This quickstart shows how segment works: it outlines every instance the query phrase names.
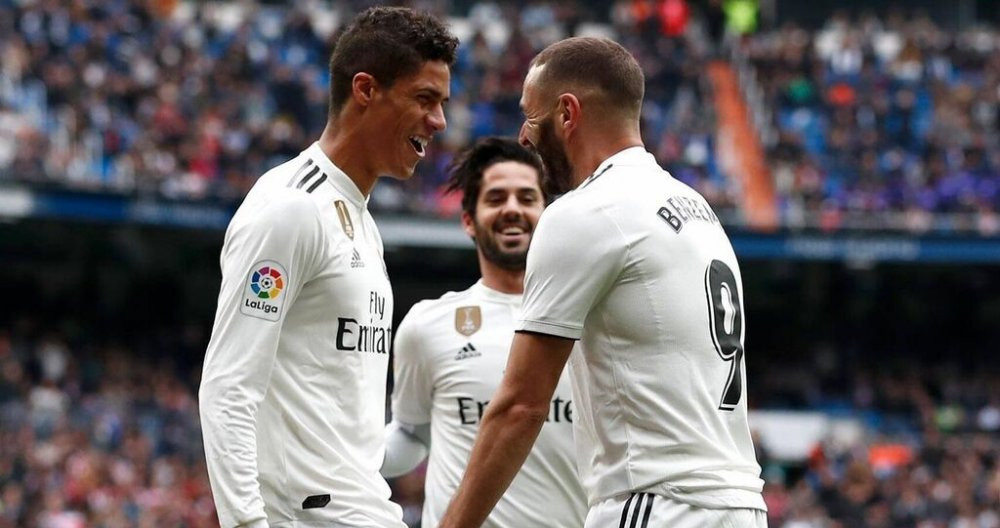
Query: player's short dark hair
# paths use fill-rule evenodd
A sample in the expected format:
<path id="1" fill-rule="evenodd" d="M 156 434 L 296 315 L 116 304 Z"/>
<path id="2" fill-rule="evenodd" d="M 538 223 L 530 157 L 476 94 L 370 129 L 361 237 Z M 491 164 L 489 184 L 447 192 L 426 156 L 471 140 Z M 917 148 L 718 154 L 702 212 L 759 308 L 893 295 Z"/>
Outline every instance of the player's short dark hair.
<path id="1" fill-rule="evenodd" d="M 537 171 L 539 183 L 545 203 L 549 203 L 551 194 L 546 189 L 543 164 L 538 156 L 512 139 L 499 137 L 487 137 L 478 140 L 475 144 L 459 153 L 449 166 L 449 179 L 447 183 L 447 192 L 462 191 L 462 210 L 470 215 L 474 216 L 483 176 L 486 170 L 494 164 L 507 161 L 520 162 L 532 167 Z"/>
<path id="2" fill-rule="evenodd" d="M 637 61 L 623 46 L 607 38 L 575 37 L 559 41 L 547 47 L 532 60 L 531 66 L 546 66 L 537 83 L 544 87 L 551 87 L 558 91 L 573 87 L 593 89 L 600 98 L 602 105 L 609 109 L 618 108 L 628 115 L 638 119 L 644 95 L 644 75 Z"/>
<path id="3" fill-rule="evenodd" d="M 414 74 L 428 61 L 441 61 L 451 66 L 455 60 L 458 41 L 441 21 L 428 14 L 401 7 L 372 7 L 360 13 L 337 39 L 330 60 L 330 115 L 337 114 L 351 93 L 353 78 L 359 72 L 369 73 L 382 85 L 388 89 L 399 78 Z"/>

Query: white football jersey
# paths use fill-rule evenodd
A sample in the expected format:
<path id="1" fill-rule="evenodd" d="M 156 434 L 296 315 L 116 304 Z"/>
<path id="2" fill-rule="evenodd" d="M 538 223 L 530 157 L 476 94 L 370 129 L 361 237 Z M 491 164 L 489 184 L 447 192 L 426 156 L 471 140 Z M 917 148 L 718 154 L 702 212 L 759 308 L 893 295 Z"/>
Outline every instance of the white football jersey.
<path id="1" fill-rule="evenodd" d="M 487 287 L 480 281 L 466 291 L 447 293 L 439 299 L 420 302 L 414 306 L 399 325 L 394 348 L 395 385 L 392 400 L 394 420 L 413 425 L 431 424 L 431 444 L 426 479 L 422 526 L 437 526 L 464 473 L 485 407 L 499 386 L 508 357 L 521 296 L 501 293 Z M 572 425 L 575 415 L 568 375 L 564 373 L 552 399 L 548 419 L 524 465 L 483 526 L 494 528 L 522 528 L 526 527 L 577 528 L 582 527 L 586 513 L 586 499 L 576 470 Z"/>
<path id="2" fill-rule="evenodd" d="M 764 509 L 761 481 L 748 423 L 743 341 L 745 327 L 740 270 L 730 243 L 711 207 L 697 192 L 667 174 L 643 148 L 634 146 L 607 159 L 589 179 L 548 207 L 541 217 L 528 255 L 523 312 L 518 329 L 580 340 L 570 362 L 576 408 L 575 425 L 579 469 L 591 504 L 620 494 L 645 491 L 704 507 L 743 507 Z"/>
<path id="3" fill-rule="evenodd" d="M 381 239 L 363 196 L 354 183 L 314 144 L 299 156 L 261 176 L 237 211 L 227 231 L 221 257 L 222 279 L 214 328 L 205 358 L 200 395 L 200 408 L 210 480 L 221 524 L 225 527 L 265 519 L 271 526 L 404 527 L 400 506 L 389 501 L 390 489 L 378 472 L 384 455 L 385 389 L 392 334 L 393 296 L 385 270 Z"/>

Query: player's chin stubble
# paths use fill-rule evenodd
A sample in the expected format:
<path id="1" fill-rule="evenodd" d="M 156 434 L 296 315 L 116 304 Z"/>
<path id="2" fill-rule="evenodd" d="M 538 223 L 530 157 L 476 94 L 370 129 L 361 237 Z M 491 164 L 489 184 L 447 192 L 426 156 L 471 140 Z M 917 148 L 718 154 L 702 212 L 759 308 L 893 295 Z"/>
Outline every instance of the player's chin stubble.
<path id="1" fill-rule="evenodd" d="M 486 259 L 502 269 L 510 271 L 524 271 L 526 264 L 527 250 L 504 251 L 500 246 L 492 231 L 488 228 L 477 223 L 475 226 L 475 242 Z"/>

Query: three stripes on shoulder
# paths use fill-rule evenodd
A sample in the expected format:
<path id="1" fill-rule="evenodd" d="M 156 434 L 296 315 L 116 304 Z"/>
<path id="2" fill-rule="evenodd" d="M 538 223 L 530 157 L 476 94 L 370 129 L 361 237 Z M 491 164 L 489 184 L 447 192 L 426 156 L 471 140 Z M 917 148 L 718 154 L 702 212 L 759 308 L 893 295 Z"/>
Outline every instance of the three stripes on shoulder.
<path id="1" fill-rule="evenodd" d="M 296 172 L 285 186 L 290 188 L 294 186 L 297 189 L 301 189 L 312 180 L 312 183 L 304 190 L 308 193 L 313 192 L 321 183 L 327 179 L 326 173 L 320 173 L 320 169 L 318 165 L 314 166 L 313 159 L 307 159 L 305 163 Z M 319 173 L 319 177 L 314 180 L 312 179 Z M 305 171 L 305 177 L 301 176 Z"/>

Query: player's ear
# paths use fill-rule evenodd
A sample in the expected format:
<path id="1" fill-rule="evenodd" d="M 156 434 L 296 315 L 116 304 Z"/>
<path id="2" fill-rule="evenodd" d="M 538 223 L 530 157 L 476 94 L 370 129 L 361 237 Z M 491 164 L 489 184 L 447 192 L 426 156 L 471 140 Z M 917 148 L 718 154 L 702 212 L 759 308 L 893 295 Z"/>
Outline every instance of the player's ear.
<path id="1" fill-rule="evenodd" d="M 569 134 L 579 125 L 582 115 L 582 108 L 579 100 L 573 93 L 562 93 L 558 99 L 558 123 L 565 134 Z"/>
<path id="2" fill-rule="evenodd" d="M 359 72 L 352 78 L 352 97 L 361 107 L 367 107 L 371 102 L 377 89 L 377 82 L 371 74 L 363 72 Z"/>
<path id="3" fill-rule="evenodd" d="M 475 230 L 474 221 L 471 215 L 468 212 L 464 211 L 461 214 L 461 219 L 462 227 L 466 234 L 475 240 Z"/>

